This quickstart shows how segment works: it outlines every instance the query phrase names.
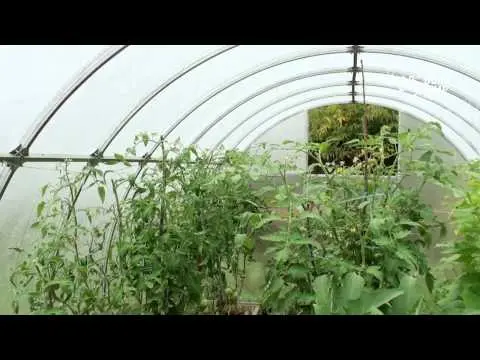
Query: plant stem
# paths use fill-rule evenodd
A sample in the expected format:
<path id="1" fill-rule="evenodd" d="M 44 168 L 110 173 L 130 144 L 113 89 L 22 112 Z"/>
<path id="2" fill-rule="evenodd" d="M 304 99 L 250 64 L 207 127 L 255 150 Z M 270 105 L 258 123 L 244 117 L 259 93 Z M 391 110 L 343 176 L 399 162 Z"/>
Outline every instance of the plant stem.
<path id="1" fill-rule="evenodd" d="M 363 95 L 364 114 L 363 115 L 363 131 L 364 141 L 366 142 L 368 138 L 368 131 L 367 108 L 365 96 L 365 82 L 364 73 L 363 60 L 361 60 L 362 77 Z M 365 144 L 364 175 L 364 186 L 365 196 L 368 196 L 368 157 L 367 144 Z M 365 241 L 364 234 L 361 234 L 361 249 L 362 267 L 365 267 Z M 367 205 L 365 206 L 362 211 L 363 213 L 364 221 L 365 223 Z"/>
<path id="2" fill-rule="evenodd" d="M 78 230 L 78 225 L 76 212 L 75 207 L 76 197 L 74 193 L 73 184 L 72 185 L 68 176 L 68 173 L 66 173 L 66 177 L 69 185 L 68 185 L 72 202 L 70 206 L 71 212 L 73 214 L 74 224 L 74 232 L 73 243 L 75 252 L 75 256 L 77 263 L 79 259 L 79 253 L 77 244 Z"/>
<path id="3" fill-rule="evenodd" d="M 166 165 L 166 158 L 164 140 L 163 135 L 160 140 L 161 141 L 162 159 L 162 196 L 161 201 L 160 226 L 160 236 L 164 235 L 166 223 L 166 191 L 167 181 L 166 174 L 167 176 Z"/>

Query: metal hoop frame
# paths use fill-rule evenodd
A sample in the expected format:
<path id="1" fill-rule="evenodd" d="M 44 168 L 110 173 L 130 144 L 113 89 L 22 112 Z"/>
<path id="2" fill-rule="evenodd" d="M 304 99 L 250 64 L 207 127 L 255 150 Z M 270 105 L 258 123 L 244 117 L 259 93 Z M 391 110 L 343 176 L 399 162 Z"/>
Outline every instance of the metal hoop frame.
<path id="1" fill-rule="evenodd" d="M 284 117 L 274 122 L 264 130 L 263 130 L 249 142 L 245 148 L 248 149 L 262 136 L 275 127 L 294 116 L 303 112 L 312 106 L 306 107 L 306 108 Z M 344 94 L 319 97 L 301 102 L 282 110 L 265 120 L 264 124 L 275 117 L 295 108 L 302 105 L 331 98 L 335 98 L 349 96 L 349 94 Z M 415 105 L 410 104 L 393 97 L 386 96 L 375 94 L 368 97 L 382 99 L 409 106 L 433 118 L 437 118 L 437 117 L 425 110 Z M 250 131 L 249 133 L 241 137 L 232 148 L 238 148 L 253 131 Z M 468 141 L 468 145 L 475 154 L 479 155 L 479 151 Z M 459 136 L 459 134 L 450 127 L 443 125 L 445 127 Z M 446 138 L 447 141 L 455 148 L 457 148 L 450 139 Z M 468 158 L 462 150 L 459 150 L 461 154 L 464 158 Z M 368 99 L 367 103 L 374 103 L 376 102 Z M 334 101 L 331 103 L 339 103 Z"/>
<path id="2" fill-rule="evenodd" d="M 335 73 L 343 73 L 342 69 L 334 69 L 331 71 L 311 72 L 283 80 L 263 88 L 232 106 L 220 115 L 203 129 L 193 140 L 191 144 L 195 144 L 204 136 L 216 125 L 232 112 L 241 106 L 260 95 L 284 85 L 300 80 L 307 79 L 314 77 Z M 431 99 L 420 95 L 416 95 L 421 99 L 431 102 L 450 112 L 461 119 L 473 129 L 480 134 L 480 128 L 464 117 L 446 107 L 442 104 Z M 367 68 L 363 70 L 366 73 L 373 73 L 385 75 L 396 75 L 386 70 L 371 68 Z M 258 112 L 250 115 L 236 126 L 232 131 L 236 130 L 246 121 L 257 114 Z M 458 94 L 455 90 L 450 90 L 450 94 L 462 100 L 462 95 Z M 216 144 L 214 148 L 218 147 L 225 139 L 223 139 L 231 135 L 231 132 L 230 132 Z M 402 91 L 399 88 L 393 87 L 383 86 L 386 88 Z M 303 92 L 302 90 L 301 92 L 288 94 L 288 97 L 294 96 Z M 415 93 L 404 89 L 403 92 L 415 95 Z M 468 104 L 480 111 L 480 106 Z M 339 83 L 334 86 L 349 85 L 348 83 Z M 423 82 L 423 79 L 417 78 L 416 81 Z M 274 105 L 277 102 L 274 102 L 268 105 Z M 376 83 L 380 87 L 382 83 Z M 328 86 L 318 88 L 318 89 L 328 87 Z"/>
<path id="3" fill-rule="evenodd" d="M 277 60 L 256 68 L 228 82 L 204 98 L 196 104 L 181 118 L 172 124 L 163 135 L 167 136 L 190 115 L 204 104 L 222 92 L 243 80 L 262 72 L 284 64 L 304 59 L 331 54 L 360 53 L 384 54 L 409 58 L 433 64 L 453 71 L 480 83 L 480 76 L 476 73 L 456 64 L 433 57 L 420 54 L 407 50 L 391 49 L 378 47 L 366 48 L 355 45 L 342 49 L 333 49 L 310 51 L 306 53 Z M 39 135 L 57 112 L 79 88 L 99 70 L 126 49 L 128 45 L 112 46 L 101 54 L 74 79 L 65 90 L 60 93 L 44 112 L 32 131 L 26 135 L 18 147 L 11 151 L 11 154 L 20 158 L 27 156 L 30 148 Z M 165 82 L 158 89 L 147 96 L 123 119 L 114 131 L 107 139 L 103 145 L 93 152 L 93 156 L 100 157 L 113 140 L 129 121 L 143 108 L 147 105 L 164 89 L 184 75 L 179 72 L 170 79 L 171 83 Z M 17 167 L 10 167 L 0 175 L 0 199 L 1 199 Z M 237 46 L 227 46 L 214 56 L 207 56 L 190 65 L 185 71 L 189 72 L 219 55 Z M 446 91 L 477 109 L 480 108 L 479 104 L 474 100 L 457 92 L 453 93 Z M 151 157 L 156 148 L 144 155 L 147 158 Z M 349 70 L 355 74 L 359 69 L 355 66 Z M 391 72 L 389 74 L 402 74 Z M 420 111 L 427 113 L 424 109 Z M 352 89 L 355 82 L 353 80 Z M 422 79 L 414 79 L 420 81 Z"/>

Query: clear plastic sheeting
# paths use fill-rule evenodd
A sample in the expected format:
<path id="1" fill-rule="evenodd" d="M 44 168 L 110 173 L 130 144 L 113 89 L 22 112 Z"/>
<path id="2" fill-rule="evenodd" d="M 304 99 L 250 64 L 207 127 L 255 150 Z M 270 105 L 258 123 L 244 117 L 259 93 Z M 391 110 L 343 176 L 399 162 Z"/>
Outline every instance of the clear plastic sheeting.
<path id="1" fill-rule="evenodd" d="M 117 124 L 146 94 L 150 92 L 159 84 L 168 79 L 171 74 L 176 72 L 207 53 L 213 50 L 216 46 L 130 46 L 107 64 L 85 84 L 76 91 L 74 96 L 61 108 L 39 137 L 30 150 L 34 153 L 57 153 L 88 154 L 94 151 L 114 129 Z M 122 150 L 131 143 L 136 131 L 130 132 L 128 145 L 122 146 Z M 87 136 L 77 136 L 83 133 Z"/>
<path id="2" fill-rule="evenodd" d="M 17 170 L 15 180 L 11 183 L 0 202 L 0 294 L 0 313 L 10 313 L 11 290 L 9 280 L 9 276 L 11 269 L 17 262 L 18 249 L 27 250 L 42 236 L 40 230 L 30 226 L 37 221 L 37 207 L 41 199 L 41 190 L 44 185 L 56 186 L 60 175 L 64 173 L 65 163 L 37 163 L 33 164 L 26 164 Z M 114 196 L 111 185 L 107 184 L 104 203 L 99 199 L 98 186 L 87 187 L 94 181 L 92 176 L 86 182 L 76 204 L 77 209 L 95 208 L 102 205 L 107 208 L 114 203 Z M 135 173 L 138 167 L 134 165 L 128 167 L 120 163 L 115 165 L 99 165 L 98 168 L 106 174 L 108 170 L 107 180 L 120 178 L 124 178 Z M 71 181 L 77 176 L 85 174 L 85 163 L 68 163 L 68 176 Z M 124 196 L 127 188 L 124 183 L 118 190 L 120 196 Z M 79 223 L 86 220 L 83 211 L 77 215 Z M 65 199 L 69 194 L 65 193 Z"/>
<path id="3" fill-rule="evenodd" d="M 58 180 L 62 158 L 75 157 L 77 162 L 71 165 L 70 170 L 79 171 L 92 157 L 101 161 L 132 146 L 135 136 L 142 132 L 155 132 L 172 142 L 178 139 L 183 145 L 193 144 L 212 149 L 222 145 L 228 148 L 248 149 L 268 132 L 299 113 L 318 106 L 363 101 L 363 79 L 366 103 L 390 107 L 425 122 L 432 121 L 441 123 L 445 139 L 467 160 L 478 158 L 480 151 L 480 46 L 462 45 L 455 46 L 363 45 L 359 47 L 351 45 L 159 45 L 145 46 L 129 45 L 33 46 L 0 46 L 0 202 L 0 293 L 8 294 L 8 269 L 15 259 L 15 252 L 9 248 L 31 246 L 39 234 L 29 228 L 35 219 L 41 186 Z M 113 170 L 115 176 L 137 173 L 139 158 L 131 159 L 132 167 L 99 165 L 101 169 Z M 98 191 L 91 188 L 78 199 L 78 207 L 98 203 Z M 137 156 L 159 156 L 158 146 L 149 143 L 139 147 Z M 8 312 L 9 295 L 0 299 L 0 313 Z M 110 204 L 112 196 L 106 193 L 106 205 Z"/>
<path id="4" fill-rule="evenodd" d="M 145 131 L 162 133 L 172 140 L 180 139 L 187 144 L 209 121 L 242 97 L 246 97 L 264 84 L 268 84 L 286 74 L 298 74 L 310 69 L 329 69 L 342 58 L 345 71 L 350 64 L 351 55 L 339 54 L 320 55 L 329 52 L 346 52 L 347 46 L 240 46 L 217 57 L 186 75 L 173 84 L 153 100 L 129 122 L 125 129 L 112 144 L 110 151 L 117 152 L 126 147 L 131 141 L 131 134 L 141 129 Z"/>
<path id="5" fill-rule="evenodd" d="M 50 46 L 2 45 L 0 49 L 0 122 L 2 128 L 0 132 L 0 152 L 8 152 L 18 145 L 21 139 L 34 123 L 37 118 L 54 98 L 69 81 L 73 79 L 97 56 L 107 48 L 103 46 Z"/>
<path id="6" fill-rule="evenodd" d="M 333 96 L 327 99 L 315 100 L 305 102 L 298 105 L 287 110 L 281 114 L 268 118 L 259 126 L 246 130 L 234 140 L 232 139 L 232 147 L 236 147 L 242 150 L 247 149 L 256 143 L 259 138 L 280 123 L 289 119 L 300 112 L 305 111 L 312 108 L 334 104 L 340 104 L 349 103 L 349 98 L 345 96 Z M 431 121 L 440 122 L 437 117 L 433 117 L 432 115 L 421 110 L 418 107 L 407 105 L 401 102 L 382 97 L 368 96 L 366 99 L 367 103 L 383 106 L 403 112 L 428 122 Z M 453 131 L 449 127 L 443 126 L 442 130 L 446 140 L 456 148 L 464 159 L 478 158 L 478 153 L 473 149 L 461 138 Z"/>
<path id="7" fill-rule="evenodd" d="M 353 64 L 352 47 L 348 45 L 279 46 L 241 45 L 182 45 L 178 46 L 128 46 L 110 59 L 87 81 L 74 91 L 38 135 L 30 149 L 30 153 L 82 154 L 88 156 L 100 147 L 104 155 L 111 155 L 130 146 L 136 133 L 141 131 L 158 132 L 187 144 L 193 142 L 208 147 L 214 145 L 243 120 L 281 93 L 285 95 L 313 86 L 349 84 Z M 480 88 L 477 78 L 480 46 L 376 46 L 364 45 L 359 51 L 357 66 L 363 63 L 367 85 L 378 86 L 381 92 L 409 90 L 429 97 L 433 97 L 466 120 L 457 121 L 455 132 L 472 137 L 480 127 L 478 115 L 480 102 L 477 98 Z M 8 105 L 1 108 L 7 112 L 3 118 L 16 121 L 4 124 L 9 130 L 2 133 L 1 145 L 6 153 L 21 143 L 21 134 L 28 133 L 46 106 L 89 62 L 93 63 L 107 46 L 7 46 L 0 49 L 0 62 L 4 75 L 0 91 L 5 95 L 1 97 Z M 435 104 L 425 102 L 426 110 L 435 111 Z M 362 77 L 357 72 L 357 82 Z M 238 129 L 249 129 L 241 125 Z"/>

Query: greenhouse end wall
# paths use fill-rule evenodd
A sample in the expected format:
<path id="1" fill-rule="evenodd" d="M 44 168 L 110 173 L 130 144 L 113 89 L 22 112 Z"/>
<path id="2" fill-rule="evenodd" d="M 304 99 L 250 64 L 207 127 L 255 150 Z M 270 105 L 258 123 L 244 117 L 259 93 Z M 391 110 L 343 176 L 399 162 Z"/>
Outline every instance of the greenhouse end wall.
<path id="1" fill-rule="evenodd" d="M 304 142 L 308 139 L 308 113 L 306 111 L 299 114 L 292 116 L 264 134 L 256 140 L 252 146 L 256 153 L 261 153 L 262 151 L 259 145 L 263 143 L 274 145 L 281 145 L 283 141 Z M 283 150 L 273 150 L 271 155 L 273 160 L 282 160 L 286 157 L 288 157 L 295 160 L 295 164 L 298 168 L 305 169 L 307 168 L 307 158 L 301 154 L 297 154 L 293 151 L 287 149 L 291 146 L 288 145 L 282 146 Z"/>
<path id="2" fill-rule="evenodd" d="M 308 118 L 307 111 L 299 115 L 294 116 L 273 129 L 269 131 L 256 141 L 254 146 L 263 143 L 276 144 L 280 144 L 284 141 L 289 140 L 299 142 L 304 142 L 308 140 Z M 427 183 L 422 192 L 422 200 L 430 206 L 435 214 L 442 220 L 447 220 L 451 211 L 454 203 L 445 199 L 448 194 L 441 187 Z M 432 144 L 439 149 L 449 151 L 456 155 L 452 156 L 442 155 L 443 160 L 452 164 L 464 163 L 466 161 L 451 144 L 451 143 L 441 136 L 434 134 L 431 140 Z M 399 126 L 400 132 L 417 129 L 422 126 L 425 122 L 407 113 L 399 112 Z M 291 150 L 276 150 L 271 153 L 274 160 L 281 160 L 287 157 L 291 158 L 296 157 L 296 164 L 300 169 L 307 169 L 307 161 L 306 156 L 296 154 Z M 440 235 L 438 231 L 433 240 L 433 245 L 428 251 L 429 258 L 433 264 L 439 261 L 440 255 L 440 249 L 435 246 L 440 240 Z M 405 180 L 405 186 L 413 185 L 421 181 L 417 178 L 411 177 Z M 447 226 L 447 230 L 446 239 L 454 238 L 452 231 L 451 226 Z M 421 157 L 421 152 L 416 155 Z M 262 150 L 254 150 L 258 153 Z"/>

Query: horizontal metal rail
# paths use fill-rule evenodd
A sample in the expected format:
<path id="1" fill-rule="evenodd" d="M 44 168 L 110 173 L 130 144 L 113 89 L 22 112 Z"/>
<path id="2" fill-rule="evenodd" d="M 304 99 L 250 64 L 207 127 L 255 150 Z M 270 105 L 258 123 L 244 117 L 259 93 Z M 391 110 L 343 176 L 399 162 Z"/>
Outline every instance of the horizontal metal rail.
<path id="1" fill-rule="evenodd" d="M 24 163 L 39 163 L 62 162 L 92 162 L 105 163 L 117 161 L 132 163 L 139 163 L 148 162 L 157 163 L 161 161 L 161 160 L 153 158 L 135 157 L 130 157 L 118 158 L 114 156 L 105 156 L 97 158 L 90 156 L 81 155 L 45 154 L 34 154 L 20 157 L 10 154 L 0 153 L 0 162 L 6 162 L 4 163 L 20 166 Z"/>

